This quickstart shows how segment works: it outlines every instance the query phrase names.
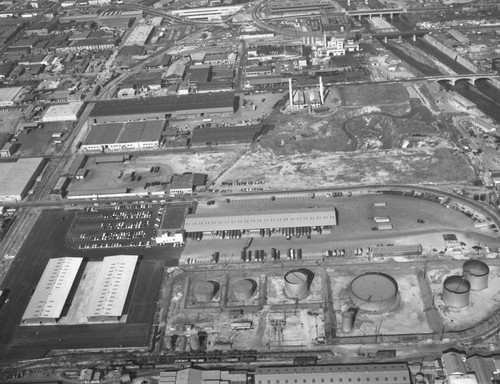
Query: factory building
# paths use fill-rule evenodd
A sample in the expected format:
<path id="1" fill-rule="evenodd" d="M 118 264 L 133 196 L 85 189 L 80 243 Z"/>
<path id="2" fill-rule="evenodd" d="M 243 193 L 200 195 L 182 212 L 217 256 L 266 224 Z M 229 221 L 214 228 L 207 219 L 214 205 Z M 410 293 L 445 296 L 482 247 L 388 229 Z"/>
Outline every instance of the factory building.
<path id="1" fill-rule="evenodd" d="M 243 8 L 243 5 L 232 5 L 230 6 L 208 7 L 191 8 L 175 10 L 171 11 L 172 15 L 192 20 L 220 20 L 224 17 L 229 16 L 234 14 Z"/>
<path id="2" fill-rule="evenodd" d="M 127 297 L 134 272 L 138 260 L 138 256 L 132 255 L 118 255 L 112 256 L 104 257 L 101 267 L 99 271 L 87 306 L 85 309 L 85 316 L 89 322 L 114 322 L 119 321 L 124 311 L 125 302 Z"/>
<path id="3" fill-rule="evenodd" d="M 185 218 L 184 229 L 188 235 L 199 234 L 226 237 L 228 233 L 238 232 L 238 234 L 257 235 L 263 231 L 267 231 L 268 234 L 277 233 L 287 236 L 303 234 L 311 234 L 313 229 L 320 233 L 323 228 L 328 229 L 337 224 L 336 208 L 298 208 L 296 209 L 240 212 L 227 216 L 222 215 L 218 216 L 210 213 L 189 215 Z"/>
<path id="4" fill-rule="evenodd" d="M 87 135 L 81 147 L 82 151 L 136 151 L 152 149 L 156 149 L 161 146 L 162 134 L 166 125 L 165 120 L 150 120 L 148 121 L 140 121 L 124 123 L 110 123 L 93 125 Z"/>
<path id="5" fill-rule="evenodd" d="M 142 99 L 109 100 L 97 102 L 91 113 L 90 118 L 93 123 L 102 123 L 124 121 L 146 120 L 180 118 L 200 118 L 214 116 L 226 116 L 234 114 L 234 105 L 235 99 L 234 92 L 212 94 L 211 93 L 174 96 L 167 96 Z"/>
<path id="6" fill-rule="evenodd" d="M 81 113 L 84 103 L 82 102 L 74 102 L 66 104 L 59 104 L 53 105 L 48 108 L 44 114 L 42 118 L 42 122 L 70 121 L 76 121 Z"/>
<path id="7" fill-rule="evenodd" d="M 125 46 L 131 46 L 135 45 L 142 46 L 146 45 L 148 41 L 152 34 L 154 27 L 149 25 L 141 25 L 136 27 L 128 37 L 123 44 Z"/>
<path id="8" fill-rule="evenodd" d="M 23 91 L 23 87 L 7 87 L 5 88 L 0 88 L 0 107 L 12 106 L 19 101 Z"/>
<path id="9" fill-rule="evenodd" d="M 45 159 L 40 157 L 34 158 L 20 158 L 13 162 L 0 162 L 0 203 L 14 203 L 23 199 L 27 194 L 34 183 L 37 176 L 42 170 L 45 163 Z"/>
<path id="10" fill-rule="evenodd" d="M 206 184 L 207 174 L 189 173 L 183 174 L 174 174 L 171 181 L 170 188 L 169 187 L 171 197 L 178 196 L 187 195 L 191 195 L 194 191 L 197 186 L 203 186 Z"/>
<path id="11" fill-rule="evenodd" d="M 270 11 L 271 15 L 307 15 L 318 14 L 324 9 L 333 7 L 332 3 L 325 0 L 319 0 L 309 1 L 297 0 L 293 1 L 287 0 L 285 1 L 275 1 L 270 4 Z"/>
<path id="12" fill-rule="evenodd" d="M 247 373 L 243 371 L 206 370 L 204 370 L 193 368 L 189 368 L 177 371 L 160 372 L 159 384 L 238 384 L 247 384 Z"/>
<path id="13" fill-rule="evenodd" d="M 40 279 L 28 305 L 22 317 L 22 323 L 35 325 L 48 324 L 55 324 L 61 316 L 62 311 L 67 299 L 74 284 L 75 279 L 82 263 L 83 258 L 67 257 L 50 259 Z"/>
<path id="14" fill-rule="evenodd" d="M 407 365 L 403 363 L 382 363 L 380 364 L 325 365 L 315 366 L 270 367 L 264 367 L 256 368 L 255 375 L 255 384 L 283 384 L 287 383 L 314 384 L 322 383 L 329 384 L 346 384 L 350 383 L 367 384 L 379 383 L 392 384 L 411 384 L 411 376 Z"/>
<path id="15" fill-rule="evenodd" d="M 159 228 L 157 230 L 156 240 L 156 244 L 176 244 L 180 245 L 184 244 L 184 234 L 182 230 L 186 213 L 186 208 L 182 207 L 167 207 L 163 214 L 160 224 Z"/>

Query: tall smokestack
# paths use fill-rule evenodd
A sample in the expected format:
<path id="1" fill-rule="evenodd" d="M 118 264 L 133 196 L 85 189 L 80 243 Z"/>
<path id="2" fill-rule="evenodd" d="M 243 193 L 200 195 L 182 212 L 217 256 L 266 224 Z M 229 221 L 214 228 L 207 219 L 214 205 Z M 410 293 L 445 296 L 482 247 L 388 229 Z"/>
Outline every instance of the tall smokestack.
<path id="1" fill-rule="evenodd" d="M 320 92 L 321 103 L 323 106 L 324 102 L 324 90 L 323 83 L 321 75 L 319 78 Z"/>
<path id="2" fill-rule="evenodd" d="M 293 108 L 293 96 L 292 91 L 293 93 L 292 84 L 292 78 L 289 78 L 289 99 L 290 107 Z"/>
<path id="3" fill-rule="evenodd" d="M 324 39 L 323 46 L 326 47 L 327 45 L 327 40 L 326 33 L 324 33 Z"/>

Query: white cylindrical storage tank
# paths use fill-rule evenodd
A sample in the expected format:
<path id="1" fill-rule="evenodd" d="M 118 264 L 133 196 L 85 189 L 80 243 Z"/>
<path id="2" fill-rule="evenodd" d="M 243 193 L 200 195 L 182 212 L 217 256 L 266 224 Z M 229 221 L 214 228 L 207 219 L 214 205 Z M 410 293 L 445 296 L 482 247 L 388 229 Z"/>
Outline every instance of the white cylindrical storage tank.
<path id="1" fill-rule="evenodd" d="M 487 264 L 479 260 L 472 259 L 467 261 L 463 265 L 463 277 L 469 281 L 470 285 L 470 289 L 474 291 L 479 291 L 488 288 L 489 268 Z"/>
<path id="2" fill-rule="evenodd" d="M 233 286 L 233 293 L 237 300 L 242 301 L 247 301 L 251 299 L 256 291 L 257 285 L 256 281 L 252 279 L 243 279 L 235 282 Z"/>
<path id="3" fill-rule="evenodd" d="M 308 293 L 309 289 L 309 277 L 312 276 L 312 272 L 304 269 L 298 269 L 287 272 L 284 277 L 285 285 L 285 292 L 288 298 L 296 298 L 300 299 L 306 297 Z"/>
<path id="4" fill-rule="evenodd" d="M 211 281 L 199 281 L 194 287 L 194 295 L 195 299 L 199 302 L 210 302 L 214 298 L 217 293 L 218 289 L 218 283 Z"/>
<path id="5" fill-rule="evenodd" d="M 450 307 L 457 308 L 463 308 L 469 305 L 470 283 L 466 279 L 461 276 L 456 275 L 454 276 L 450 276 L 446 278 L 443 285 L 443 289 L 442 298 L 444 303 Z"/>
<path id="6" fill-rule="evenodd" d="M 342 313 L 342 332 L 347 333 L 353 332 L 352 331 L 353 327 L 355 318 L 355 313 L 353 310 L 349 310 Z"/>
<path id="7" fill-rule="evenodd" d="M 397 280 L 386 274 L 377 272 L 369 272 L 364 274 L 360 275 L 353 279 L 350 285 L 350 290 L 352 301 L 363 310 L 376 312 L 379 311 L 385 311 L 394 309 L 397 305 L 399 296 Z"/>

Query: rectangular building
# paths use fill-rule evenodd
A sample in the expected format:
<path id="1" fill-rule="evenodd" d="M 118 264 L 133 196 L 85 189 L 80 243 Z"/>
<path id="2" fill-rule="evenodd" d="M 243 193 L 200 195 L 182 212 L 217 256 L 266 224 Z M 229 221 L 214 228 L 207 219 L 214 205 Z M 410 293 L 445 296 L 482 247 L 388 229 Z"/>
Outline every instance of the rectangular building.
<path id="1" fill-rule="evenodd" d="M 11 106 L 13 106 L 19 99 L 21 95 L 23 88 L 21 87 L 7 87 L 5 88 L 0 88 L 0 107 Z"/>
<path id="2" fill-rule="evenodd" d="M 382 383 L 389 384 L 411 384 L 410 373 L 407 364 L 401 363 L 387 363 L 383 364 L 364 364 L 309 366 L 301 367 L 273 367 L 257 368 L 255 372 L 255 384 L 327 384 L 347 384 L 351 383 L 366 384 Z"/>
<path id="3" fill-rule="evenodd" d="M 61 315 L 64 306 L 72 288 L 83 258 L 69 257 L 50 259 L 40 279 L 28 305 L 22 317 L 23 324 L 53 324 L 57 322 Z"/>
<path id="4" fill-rule="evenodd" d="M 0 203 L 13 203 L 23 199 L 35 181 L 36 178 L 43 168 L 46 159 L 39 157 L 35 158 L 20 158 L 13 162 L 0 162 Z"/>
<path id="5" fill-rule="evenodd" d="M 115 256 L 109 256 L 104 258 L 96 279 L 87 307 L 85 309 L 85 317 L 92 322 L 98 321 L 102 322 L 119 321 L 123 313 L 126 300 L 138 258 L 138 256 L 132 255 L 119 255 Z"/>
<path id="6" fill-rule="evenodd" d="M 108 100 L 96 102 L 90 116 L 92 123 L 101 123 L 123 121 L 146 120 L 178 118 L 195 118 L 215 116 L 225 116 L 234 114 L 234 106 L 235 96 L 233 92 L 218 94 L 194 94 L 174 96 L 166 96 L 141 99 Z"/>
<path id="7" fill-rule="evenodd" d="M 81 147 L 83 151 L 135 151 L 159 148 L 161 144 L 162 135 L 165 125 L 165 120 L 151 120 L 147 121 L 141 121 L 122 123 L 110 123 L 93 125 L 86 137 Z"/>
<path id="8" fill-rule="evenodd" d="M 82 102 L 73 102 L 66 104 L 58 104 L 50 106 L 45 113 L 42 118 L 42 122 L 68 121 L 76 121 L 81 113 L 84 103 Z"/>
<path id="9" fill-rule="evenodd" d="M 268 210 L 266 211 L 236 212 L 232 215 L 215 215 L 211 213 L 188 215 L 185 220 L 184 226 L 184 230 L 189 233 L 234 230 L 258 230 L 264 228 L 290 228 L 303 227 L 332 226 L 337 225 L 336 208 L 330 208 L 313 209 L 305 208 L 298 208 L 296 209 Z"/>

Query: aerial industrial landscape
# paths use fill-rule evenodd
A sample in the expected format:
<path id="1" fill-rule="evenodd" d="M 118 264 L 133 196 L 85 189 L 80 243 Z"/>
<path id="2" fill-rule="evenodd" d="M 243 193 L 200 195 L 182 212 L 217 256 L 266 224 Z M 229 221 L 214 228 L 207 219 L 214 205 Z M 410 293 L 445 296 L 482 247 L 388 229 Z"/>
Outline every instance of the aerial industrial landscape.
<path id="1" fill-rule="evenodd" d="M 500 2 L 493 0 L 24 0 L 0 0 L 0 383 L 289 384 L 361 383 L 420 384 L 500 384 Z"/>

